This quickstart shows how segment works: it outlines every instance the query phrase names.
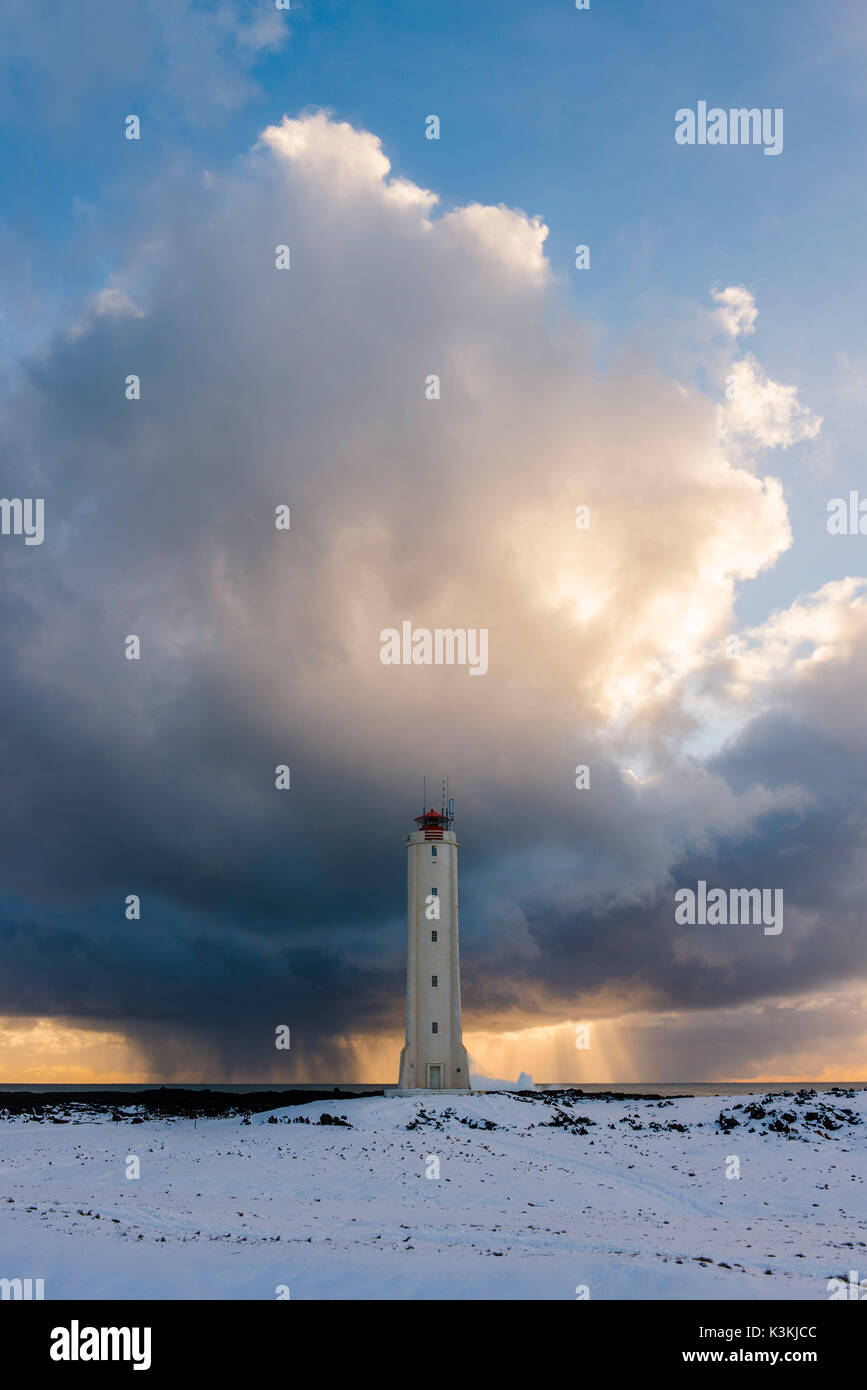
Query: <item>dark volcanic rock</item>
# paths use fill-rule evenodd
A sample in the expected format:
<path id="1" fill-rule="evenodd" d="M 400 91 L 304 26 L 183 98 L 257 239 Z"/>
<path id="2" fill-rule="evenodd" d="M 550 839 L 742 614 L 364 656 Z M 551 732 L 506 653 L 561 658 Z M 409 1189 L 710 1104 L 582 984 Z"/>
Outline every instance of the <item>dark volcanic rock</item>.
<path id="1" fill-rule="evenodd" d="M 132 1091 L 102 1090 L 52 1092 L 4 1091 L 0 1087 L 0 1117 L 25 1116 L 36 1122 L 59 1115 L 75 1118 L 86 1118 L 96 1113 L 109 1112 L 112 1120 L 139 1123 L 149 1119 L 240 1117 L 291 1106 L 338 1098 L 344 1102 L 385 1093 L 381 1091 L 360 1094 L 335 1090 L 277 1090 L 242 1092 L 223 1092 L 205 1088 L 159 1088 Z"/>

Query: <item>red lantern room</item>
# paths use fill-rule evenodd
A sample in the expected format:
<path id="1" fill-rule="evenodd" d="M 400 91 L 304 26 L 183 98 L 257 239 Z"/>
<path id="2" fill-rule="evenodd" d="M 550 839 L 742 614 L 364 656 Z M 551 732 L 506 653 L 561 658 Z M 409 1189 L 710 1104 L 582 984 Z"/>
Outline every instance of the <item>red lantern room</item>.
<path id="1" fill-rule="evenodd" d="M 432 809 L 415 818 L 415 822 L 419 830 L 423 830 L 425 840 L 442 840 L 444 830 L 448 828 L 448 818 L 445 814 L 436 812 Z"/>

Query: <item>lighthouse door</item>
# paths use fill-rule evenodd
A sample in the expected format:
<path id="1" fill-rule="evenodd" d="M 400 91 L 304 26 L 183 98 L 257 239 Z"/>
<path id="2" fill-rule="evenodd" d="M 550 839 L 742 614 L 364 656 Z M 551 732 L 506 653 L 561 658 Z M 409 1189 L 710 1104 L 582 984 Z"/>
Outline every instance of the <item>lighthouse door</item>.
<path id="1" fill-rule="evenodd" d="M 428 1069 L 429 1073 L 429 1089 L 441 1089 L 441 1066 L 438 1064 L 430 1064 Z"/>

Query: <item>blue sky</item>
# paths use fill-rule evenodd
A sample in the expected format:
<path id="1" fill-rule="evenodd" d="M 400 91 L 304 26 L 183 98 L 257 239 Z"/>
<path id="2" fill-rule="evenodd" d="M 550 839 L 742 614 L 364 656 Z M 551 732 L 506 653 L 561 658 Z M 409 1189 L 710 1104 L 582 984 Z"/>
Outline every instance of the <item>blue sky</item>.
<path id="1" fill-rule="evenodd" d="M 285 19 L 287 39 L 276 52 L 262 54 L 251 70 L 259 89 L 231 111 L 219 111 L 191 81 L 185 94 L 164 77 L 159 46 L 146 47 L 127 76 L 110 74 L 99 92 L 25 53 L 7 60 L 3 111 L 6 129 L 0 169 L 16 200 L 6 217 L 55 245 L 77 235 L 76 198 L 96 205 L 181 152 L 218 164 L 249 148 L 265 123 L 321 105 L 380 136 L 398 172 L 437 188 L 445 202 L 502 201 L 543 215 L 551 228 L 549 255 L 566 270 L 578 234 L 594 245 L 599 273 L 580 288 L 581 300 L 613 327 L 629 324 L 649 292 L 701 296 L 710 281 L 732 281 L 747 267 L 774 317 L 790 302 L 790 286 L 797 280 L 819 328 L 854 329 L 865 272 L 855 229 L 864 205 L 864 186 L 846 173 L 857 168 L 864 146 L 863 21 L 857 34 L 855 7 L 830 5 L 818 33 L 814 4 L 685 4 L 670 0 L 649 6 L 601 0 L 588 12 L 577 12 L 562 0 L 542 0 L 532 6 L 488 2 L 397 5 L 349 2 L 295 5 Z M 772 160 L 734 149 L 684 151 L 671 140 L 674 109 L 704 97 L 711 104 L 785 107 L 785 158 Z M 89 35 L 66 15 L 80 48 L 66 55 L 86 72 L 101 30 Z M 130 152 L 115 114 L 141 113 L 147 138 Z M 444 130 L 439 143 L 423 140 L 423 117 L 432 110 L 440 114 Z M 124 46 L 136 37 L 135 12 L 148 33 L 148 5 L 132 8 Z M 792 336 L 778 328 L 780 344 Z"/>

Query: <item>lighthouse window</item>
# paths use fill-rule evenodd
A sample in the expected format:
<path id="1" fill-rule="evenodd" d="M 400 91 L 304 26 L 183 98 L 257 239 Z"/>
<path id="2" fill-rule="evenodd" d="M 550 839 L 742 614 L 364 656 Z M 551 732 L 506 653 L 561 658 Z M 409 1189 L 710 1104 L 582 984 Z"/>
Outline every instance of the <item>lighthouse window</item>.
<path id="1" fill-rule="evenodd" d="M 432 929 L 431 936 L 431 941 L 435 943 L 438 939 L 437 931 Z"/>
<path id="2" fill-rule="evenodd" d="M 431 895 L 435 897 L 438 896 L 438 891 L 437 887 L 433 887 L 431 890 Z"/>
<path id="3" fill-rule="evenodd" d="M 431 978 L 431 982 L 433 987 L 438 987 L 438 978 L 435 974 Z"/>
<path id="4" fill-rule="evenodd" d="M 436 844 L 431 846 L 432 857 L 437 857 L 437 848 Z"/>
<path id="5" fill-rule="evenodd" d="M 438 1022 L 432 1022 L 432 1033 L 437 1035 L 438 1031 Z"/>

